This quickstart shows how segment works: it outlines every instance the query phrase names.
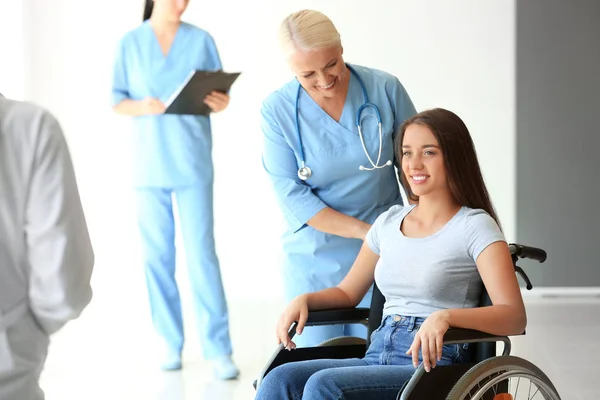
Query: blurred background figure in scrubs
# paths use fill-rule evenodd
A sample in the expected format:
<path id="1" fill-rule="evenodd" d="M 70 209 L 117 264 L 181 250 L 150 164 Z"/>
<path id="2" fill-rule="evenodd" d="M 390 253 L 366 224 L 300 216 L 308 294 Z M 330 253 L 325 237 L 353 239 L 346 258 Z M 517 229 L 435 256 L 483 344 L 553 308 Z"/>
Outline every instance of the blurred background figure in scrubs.
<path id="1" fill-rule="evenodd" d="M 209 33 L 180 19 L 188 4 L 188 0 L 156 0 L 146 2 L 143 23 L 122 37 L 115 62 L 112 92 L 113 107 L 117 113 L 134 117 L 133 148 L 134 181 L 138 224 L 141 236 L 144 265 L 153 323 L 165 346 L 161 367 L 165 370 L 176 370 L 182 368 L 181 355 L 184 343 L 184 334 L 179 291 L 175 278 L 175 227 L 172 201 L 176 200 L 201 342 L 205 359 L 211 360 L 216 376 L 222 379 L 235 379 L 239 372 L 231 358 L 232 350 L 229 328 L 228 311 L 213 234 L 213 174 L 211 124 L 209 117 L 192 115 L 164 115 L 164 102 L 182 83 L 192 70 L 222 70 L 220 59 L 214 40 Z M 205 98 L 205 102 L 215 113 L 224 110 L 229 102 L 228 94 L 213 92 Z"/>
<path id="2" fill-rule="evenodd" d="M 395 76 L 379 70 L 345 63 L 340 35 L 330 19 L 318 11 L 304 10 L 289 15 L 281 24 L 280 39 L 284 54 L 295 78 L 267 97 L 262 106 L 262 128 L 264 135 L 263 164 L 271 179 L 277 200 L 287 222 L 287 229 L 283 236 L 285 293 L 287 302 L 301 294 L 336 286 L 348 272 L 360 249 L 366 233 L 377 216 L 393 205 L 402 204 L 393 151 L 393 141 L 402 122 L 417 112 L 403 86 Z M 366 337 L 366 328 L 360 325 L 307 327 L 295 342 L 299 346 L 313 346 L 332 337 L 343 336 Z M 371 296 L 370 290 L 358 307 L 369 307 Z"/>
<path id="3" fill-rule="evenodd" d="M 94 262 L 94 256 L 68 147 L 58 122 L 49 112 L 32 104 L 7 99 L 0 95 L 0 399 L 16 399 L 39 400 L 45 397 L 37 382 L 46 360 L 50 337 L 69 321 L 78 317 L 91 300 L 92 292 L 90 283 Z"/>

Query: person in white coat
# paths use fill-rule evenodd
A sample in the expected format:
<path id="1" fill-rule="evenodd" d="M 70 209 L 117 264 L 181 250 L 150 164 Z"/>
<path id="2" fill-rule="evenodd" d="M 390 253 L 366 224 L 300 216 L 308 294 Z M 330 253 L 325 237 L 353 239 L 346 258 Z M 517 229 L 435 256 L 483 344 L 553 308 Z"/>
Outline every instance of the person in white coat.
<path id="1" fill-rule="evenodd" d="M 71 320 L 78 317 L 91 300 L 92 292 L 90 281 L 94 262 L 94 255 L 82 207 L 70 154 L 62 131 L 56 119 L 47 111 L 36 105 L 7 99 L 0 95 L 0 400 L 37 400 L 45 398 L 38 381 L 46 359 L 50 336 Z"/>

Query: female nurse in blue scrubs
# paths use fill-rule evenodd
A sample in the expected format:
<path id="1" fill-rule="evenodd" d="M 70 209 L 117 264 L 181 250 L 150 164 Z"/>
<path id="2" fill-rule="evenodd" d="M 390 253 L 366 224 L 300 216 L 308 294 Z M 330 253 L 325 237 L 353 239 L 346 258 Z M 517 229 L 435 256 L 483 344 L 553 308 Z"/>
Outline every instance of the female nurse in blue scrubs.
<path id="1" fill-rule="evenodd" d="M 397 78 L 386 72 L 344 62 L 340 36 L 331 20 L 318 11 L 304 10 L 286 17 L 281 26 L 280 33 L 281 46 L 296 78 L 268 96 L 262 107 L 262 129 L 264 134 L 263 165 L 270 177 L 278 203 L 287 222 L 287 229 L 283 236 L 285 291 L 287 302 L 301 294 L 336 286 L 348 272 L 358 253 L 366 233 L 377 216 L 393 205 L 403 203 L 394 166 L 393 141 L 402 122 L 416 113 L 411 99 Z M 366 328 L 355 325 L 306 328 L 295 343 L 299 346 L 313 346 L 325 340 L 339 336 L 366 336 Z M 369 308 L 371 296 L 369 292 L 359 306 Z"/>
<path id="2" fill-rule="evenodd" d="M 228 312 L 213 235 L 213 178 L 211 126 L 209 117 L 190 115 L 163 115 L 165 102 L 192 70 L 221 70 L 222 66 L 213 38 L 205 31 L 179 19 L 187 6 L 188 0 L 155 0 L 146 2 L 143 24 L 125 35 L 121 40 L 114 68 L 112 95 L 114 109 L 118 114 L 133 116 L 134 181 L 138 223 L 141 236 L 146 278 L 153 322 L 158 333 L 165 340 L 166 354 L 161 368 L 168 370 L 181 369 L 181 354 L 184 342 L 183 325 L 179 292 L 175 277 L 175 243 L 173 199 L 177 204 L 193 297 L 204 357 L 212 361 L 215 374 L 221 379 L 234 379 L 239 373 L 231 359 L 232 349 L 229 330 Z M 205 102 L 215 112 L 225 109 L 229 101 L 228 95 L 214 92 L 206 97 Z"/>

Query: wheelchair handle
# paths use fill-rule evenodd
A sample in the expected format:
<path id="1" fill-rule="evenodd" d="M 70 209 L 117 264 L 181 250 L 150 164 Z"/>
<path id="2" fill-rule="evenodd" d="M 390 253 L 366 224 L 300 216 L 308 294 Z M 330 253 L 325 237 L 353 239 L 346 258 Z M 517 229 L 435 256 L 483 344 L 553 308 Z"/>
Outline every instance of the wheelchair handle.
<path id="1" fill-rule="evenodd" d="M 298 323 L 299 322 L 295 321 L 292 324 L 292 325 L 288 331 L 288 335 L 290 339 L 293 339 L 296 333 L 296 330 Z M 280 345 L 283 347 L 283 344 Z"/>
<path id="2" fill-rule="evenodd" d="M 547 253 L 543 249 L 516 244 L 510 244 L 509 247 L 511 254 L 520 258 L 527 258 L 535 260 L 541 263 L 545 261 L 547 257 Z"/>

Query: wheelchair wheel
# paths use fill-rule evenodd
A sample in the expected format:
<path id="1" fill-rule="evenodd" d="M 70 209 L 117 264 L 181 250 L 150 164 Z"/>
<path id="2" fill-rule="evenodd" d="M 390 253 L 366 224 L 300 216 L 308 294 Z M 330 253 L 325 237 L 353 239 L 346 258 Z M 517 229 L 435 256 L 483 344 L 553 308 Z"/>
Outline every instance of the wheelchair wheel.
<path id="1" fill-rule="evenodd" d="M 530 362 L 521 358 L 513 356 L 498 356 L 483 361 L 473 367 L 459 379 L 447 396 L 447 400 L 489 400 L 500 399 L 529 400 L 533 399 L 560 400 L 560 397 L 556 389 L 549 379 L 540 369 Z"/>

